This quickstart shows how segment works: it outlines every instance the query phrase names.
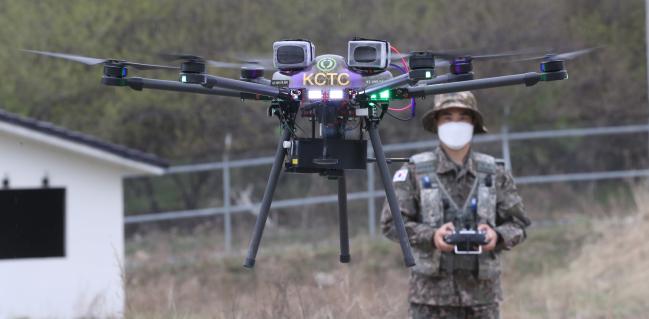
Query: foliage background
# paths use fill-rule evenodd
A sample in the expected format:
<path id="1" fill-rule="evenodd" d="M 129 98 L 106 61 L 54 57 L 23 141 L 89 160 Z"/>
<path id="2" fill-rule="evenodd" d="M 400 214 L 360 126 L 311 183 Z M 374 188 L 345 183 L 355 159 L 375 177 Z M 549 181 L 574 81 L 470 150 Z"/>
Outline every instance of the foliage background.
<path id="1" fill-rule="evenodd" d="M 272 41 L 285 38 L 307 38 L 315 42 L 317 52 L 345 53 L 348 38 L 359 36 L 387 39 L 403 51 L 429 49 L 445 50 L 462 49 L 479 54 L 529 48 L 558 52 L 596 46 L 605 47 L 596 53 L 568 63 L 570 80 L 559 83 L 543 83 L 532 88 L 512 87 L 478 91 L 477 95 L 491 131 L 498 131 L 504 120 L 505 107 L 511 111 L 508 120 L 512 131 L 524 130 L 646 123 L 649 116 L 647 101 L 644 34 L 644 6 L 641 0 L 508 1 L 502 0 L 480 1 L 249 1 L 172 1 L 0 1 L 0 60 L 0 72 L 6 75 L 0 90 L 0 106 L 4 109 L 51 122 L 158 155 L 175 164 L 221 160 L 224 135 L 229 132 L 234 136 L 233 159 L 271 154 L 276 142 L 276 120 L 265 117 L 266 107 L 263 103 L 224 98 L 151 91 L 135 92 L 128 89 L 106 87 L 99 84 L 101 69 L 19 52 L 20 48 L 84 54 L 90 56 L 124 58 L 137 61 L 164 63 L 155 57 L 156 52 L 190 52 L 221 60 L 230 60 L 243 54 L 269 56 Z M 514 175 L 521 175 L 637 168 L 647 164 L 647 134 L 612 137 L 584 138 L 513 143 Z M 128 211 L 132 213 L 172 209 L 195 208 L 220 201 L 213 196 L 221 183 L 219 173 L 203 173 L 152 180 L 140 179 L 127 182 Z M 392 119 L 382 123 L 383 141 L 388 143 L 432 138 L 417 125 L 405 125 Z M 484 76 L 536 70 L 537 64 L 492 62 L 477 65 L 476 75 Z M 175 73 L 147 71 L 140 75 L 175 79 Z M 300 193 L 303 185 L 287 186 L 286 195 Z M 214 74 L 237 76 L 234 71 L 211 69 Z M 419 103 L 419 117 L 432 101 L 428 99 Z M 258 194 L 265 181 L 250 181 Z M 483 149 L 498 153 L 497 144 Z M 245 178 L 244 173 L 235 173 L 234 180 Z"/>

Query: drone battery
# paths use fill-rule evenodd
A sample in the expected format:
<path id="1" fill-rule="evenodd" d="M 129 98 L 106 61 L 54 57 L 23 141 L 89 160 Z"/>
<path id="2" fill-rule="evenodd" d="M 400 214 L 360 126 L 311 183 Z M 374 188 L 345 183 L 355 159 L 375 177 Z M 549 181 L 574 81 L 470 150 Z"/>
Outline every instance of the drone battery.
<path id="1" fill-rule="evenodd" d="M 361 69 L 382 70 L 387 68 L 390 62 L 391 55 L 389 42 L 376 40 L 362 40 L 353 40 L 348 42 L 348 66 L 355 68 Z"/>
<path id="2" fill-rule="evenodd" d="M 286 167 L 287 172 L 304 173 L 320 173 L 331 170 L 356 169 L 362 170 L 366 169 L 367 157 L 367 140 L 353 140 L 331 139 L 326 139 L 326 156 L 323 156 L 325 141 L 322 139 L 302 138 L 300 139 L 295 139 L 290 150 Z"/>

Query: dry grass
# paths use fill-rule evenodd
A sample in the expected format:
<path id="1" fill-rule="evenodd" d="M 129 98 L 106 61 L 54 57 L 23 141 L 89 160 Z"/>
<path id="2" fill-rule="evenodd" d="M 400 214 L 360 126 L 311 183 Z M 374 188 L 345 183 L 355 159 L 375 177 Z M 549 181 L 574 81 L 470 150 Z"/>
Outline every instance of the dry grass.
<path id="1" fill-rule="evenodd" d="M 635 187 L 633 196 L 637 207 L 637 213 L 619 219 L 611 218 L 593 224 L 593 235 L 587 237 L 587 241 L 581 248 L 579 253 L 564 267 L 556 269 L 544 269 L 539 276 L 535 276 L 523 284 L 512 284 L 512 296 L 505 305 L 505 313 L 514 318 L 646 318 L 649 311 L 649 238 L 649 187 Z"/>
<path id="2" fill-rule="evenodd" d="M 262 247 L 255 270 L 246 270 L 241 266 L 244 252 L 228 255 L 218 254 L 219 236 L 202 230 L 192 235 L 153 233 L 129 242 L 126 283 L 127 287 L 127 318 L 405 318 L 407 311 L 407 272 L 402 265 L 398 245 L 382 239 L 355 238 L 351 243 L 353 260 L 350 265 L 339 264 L 336 240 L 323 241 L 316 244 L 299 244 L 279 245 L 266 241 Z M 649 313 L 649 251 L 649 187 L 637 187 L 634 196 L 639 211 L 624 218 L 609 218 L 593 221 L 582 218 L 573 219 L 571 224 L 534 228 L 524 245 L 508 253 L 504 280 L 506 300 L 502 307 L 503 318 L 640 318 Z M 293 242 L 301 242 L 297 237 Z"/>

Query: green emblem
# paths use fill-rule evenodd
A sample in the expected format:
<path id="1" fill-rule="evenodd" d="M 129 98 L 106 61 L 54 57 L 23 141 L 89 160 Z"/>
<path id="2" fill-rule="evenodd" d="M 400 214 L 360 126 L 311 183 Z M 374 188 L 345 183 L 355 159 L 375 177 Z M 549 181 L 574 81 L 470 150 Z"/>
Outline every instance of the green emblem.
<path id="1" fill-rule="evenodd" d="M 336 67 L 336 61 L 332 58 L 326 57 L 321 59 L 317 62 L 316 66 L 320 71 L 324 72 L 328 72 L 332 70 Z"/>

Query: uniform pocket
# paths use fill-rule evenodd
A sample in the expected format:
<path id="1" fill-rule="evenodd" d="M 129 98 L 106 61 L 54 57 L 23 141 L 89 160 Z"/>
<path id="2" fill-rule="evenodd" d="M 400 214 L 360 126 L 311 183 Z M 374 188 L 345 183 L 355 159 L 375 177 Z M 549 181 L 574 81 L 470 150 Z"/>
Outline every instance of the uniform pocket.
<path id="1" fill-rule="evenodd" d="M 420 192 L 421 215 L 422 215 L 423 222 L 434 227 L 438 227 L 443 223 L 441 223 L 443 218 L 442 207 L 440 192 L 439 187 L 434 187 L 430 188 L 422 188 Z"/>
<path id="2" fill-rule="evenodd" d="M 496 210 L 496 196 L 497 198 L 495 187 L 487 187 L 481 184 L 478 189 L 478 208 L 477 213 L 479 217 L 479 223 L 486 223 L 495 228 Z"/>

